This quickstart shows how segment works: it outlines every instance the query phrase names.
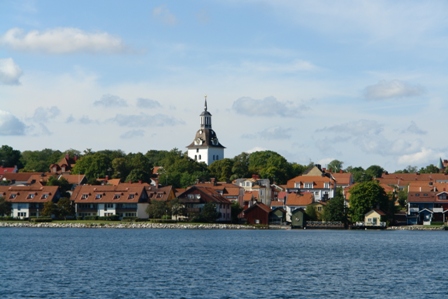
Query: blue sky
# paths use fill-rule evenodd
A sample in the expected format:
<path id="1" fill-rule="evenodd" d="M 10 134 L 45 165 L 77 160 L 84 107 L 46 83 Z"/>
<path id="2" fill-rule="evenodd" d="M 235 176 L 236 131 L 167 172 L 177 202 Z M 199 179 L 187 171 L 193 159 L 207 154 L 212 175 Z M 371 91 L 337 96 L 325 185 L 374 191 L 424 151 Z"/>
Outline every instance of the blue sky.
<path id="1" fill-rule="evenodd" d="M 389 171 L 403 169 L 409 165 L 420 167 L 437 163 L 439 158 L 448 158 L 448 147 L 445 142 L 445 112 L 447 108 L 448 3 L 443 1 L 298 1 L 288 0 L 266 1 L 79 1 L 1 1 L 0 6 L 0 142 L 19 150 L 68 149 L 86 150 L 121 149 L 127 153 L 178 148 L 182 150 L 193 141 L 206 95 L 209 109 L 213 116 L 213 126 L 226 150 L 225 156 L 231 158 L 243 152 L 274 150 L 291 162 L 326 164 L 334 159 L 344 161 L 343 167 L 379 165 Z"/>

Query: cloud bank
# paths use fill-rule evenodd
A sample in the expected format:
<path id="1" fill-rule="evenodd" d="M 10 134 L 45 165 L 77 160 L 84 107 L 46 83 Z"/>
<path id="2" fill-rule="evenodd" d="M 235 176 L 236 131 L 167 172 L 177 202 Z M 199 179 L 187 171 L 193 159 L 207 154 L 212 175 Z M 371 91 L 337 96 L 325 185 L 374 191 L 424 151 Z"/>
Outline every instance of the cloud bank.
<path id="1" fill-rule="evenodd" d="M 64 54 L 80 52 L 95 53 L 121 53 L 125 51 L 126 47 L 122 40 L 105 32 L 88 33 L 76 28 L 58 28 L 42 31 L 34 30 L 27 32 L 19 28 L 12 28 L 0 37 L 0 45 L 8 47 L 14 50 L 29 52 L 36 52 L 52 54 Z"/>

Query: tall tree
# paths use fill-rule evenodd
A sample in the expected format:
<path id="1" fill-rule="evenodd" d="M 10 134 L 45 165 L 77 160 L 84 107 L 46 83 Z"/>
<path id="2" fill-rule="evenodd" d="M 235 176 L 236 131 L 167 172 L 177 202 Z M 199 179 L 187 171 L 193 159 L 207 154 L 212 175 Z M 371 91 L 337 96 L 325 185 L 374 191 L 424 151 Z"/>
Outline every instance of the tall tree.
<path id="1" fill-rule="evenodd" d="M 162 201 L 154 200 L 148 205 L 146 211 L 151 219 L 159 219 L 163 218 L 164 215 L 170 215 L 171 211 L 166 201 Z"/>
<path id="2" fill-rule="evenodd" d="M 336 193 L 334 197 L 328 201 L 324 207 L 323 214 L 323 220 L 328 221 L 341 221 L 345 223 L 346 219 L 345 199 L 343 195 L 342 188 L 339 187 L 336 189 Z"/>
<path id="3" fill-rule="evenodd" d="M 56 205 L 51 201 L 49 201 L 44 203 L 43 209 L 41 213 L 41 215 L 46 217 L 50 217 L 56 213 L 57 211 Z"/>
<path id="4" fill-rule="evenodd" d="M 68 198 L 67 197 L 64 197 L 60 198 L 56 205 L 56 213 L 58 216 L 59 217 L 64 218 L 66 221 L 67 217 L 68 216 L 74 216 L 75 214 L 75 210 L 73 202 Z"/>
<path id="5" fill-rule="evenodd" d="M 11 214 L 12 206 L 11 208 L 11 203 L 4 198 L 5 197 L 0 196 L 0 216 L 10 216 Z"/>
<path id="6" fill-rule="evenodd" d="M 230 179 L 233 180 L 239 178 L 244 178 L 249 177 L 252 175 L 249 171 L 249 160 L 250 154 L 243 152 L 242 153 L 234 157 L 233 160 L 232 175 Z"/>
<path id="7" fill-rule="evenodd" d="M 350 213 L 352 222 L 364 221 L 364 215 L 372 209 L 377 208 L 381 210 L 386 213 L 389 213 L 389 198 L 384 189 L 380 186 L 378 182 L 374 181 L 369 181 L 356 184 L 351 188 L 350 193 Z"/>
<path id="8" fill-rule="evenodd" d="M 23 165 L 23 171 L 28 172 L 48 172 L 50 165 L 56 163 L 64 156 L 61 151 L 57 150 L 47 149 L 39 151 L 23 151 L 21 160 Z"/>
<path id="9" fill-rule="evenodd" d="M 226 158 L 219 160 L 215 161 L 210 165 L 208 167 L 211 177 L 215 177 L 218 181 L 224 181 L 229 182 L 232 175 L 233 160 L 228 158 Z"/>
<path id="10" fill-rule="evenodd" d="M 384 170 L 381 166 L 375 165 L 371 165 L 371 166 L 367 168 L 365 172 L 369 175 L 374 178 L 380 178 L 382 175 L 384 171 Z"/>
<path id="11" fill-rule="evenodd" d="M 0 165 L 6 167 L 12 167 L 17 166 L 19 169 L 23 167 L 23 165 L 21 161 L 20 161 L 22 153 L 18 150 L 14 150 L 11 146 L 3 145 L 0 149 Z"/>

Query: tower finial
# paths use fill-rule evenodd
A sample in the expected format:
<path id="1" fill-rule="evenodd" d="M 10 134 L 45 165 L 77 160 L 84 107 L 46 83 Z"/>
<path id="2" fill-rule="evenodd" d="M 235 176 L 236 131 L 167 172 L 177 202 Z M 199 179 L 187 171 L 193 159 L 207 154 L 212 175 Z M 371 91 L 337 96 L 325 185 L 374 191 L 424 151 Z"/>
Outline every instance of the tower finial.
<path id="1" fill-rule="evenodd" d="M 205 99 L 204 110 L 207 111 L 207 95 L 205 95 Z"/>

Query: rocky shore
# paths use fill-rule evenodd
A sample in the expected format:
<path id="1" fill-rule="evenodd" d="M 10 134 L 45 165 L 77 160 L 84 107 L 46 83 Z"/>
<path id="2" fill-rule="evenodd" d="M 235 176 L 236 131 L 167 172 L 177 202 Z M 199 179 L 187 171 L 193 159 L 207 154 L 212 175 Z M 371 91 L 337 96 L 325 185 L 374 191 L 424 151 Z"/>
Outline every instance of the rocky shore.
<path id="1" fill-rule="evenodd" d="M 62 223 L 44 222 L 40 223 L 24 222 L 0 222 L 0 227 L 6 227 L 13 228 L 17 227 L 22 228 L 103 228 L 126 229 L 237 229 L 235 230 L 244 229 L 266 229 L 266 227 L 253 226 L 247 225 L 223 224 L 205 224 L 183 223 L 170 224 L 166 223 L 118 223 L 114 224 L 106 223 Z M 271 227 L 272 229 L 277 227 Z"/>

